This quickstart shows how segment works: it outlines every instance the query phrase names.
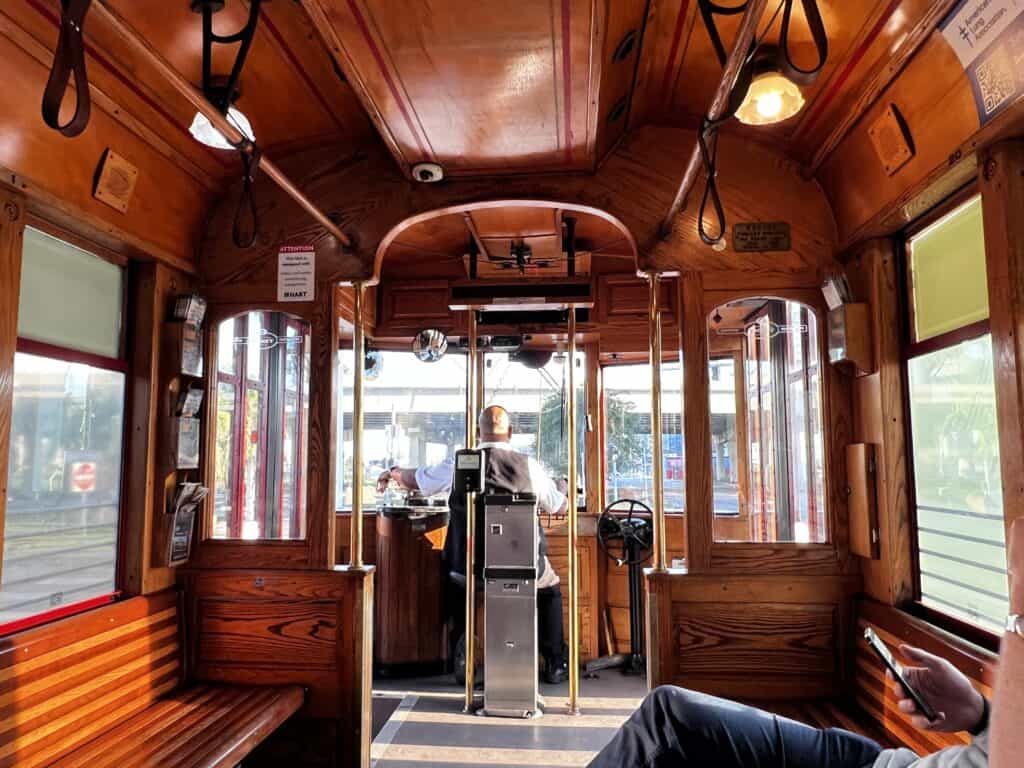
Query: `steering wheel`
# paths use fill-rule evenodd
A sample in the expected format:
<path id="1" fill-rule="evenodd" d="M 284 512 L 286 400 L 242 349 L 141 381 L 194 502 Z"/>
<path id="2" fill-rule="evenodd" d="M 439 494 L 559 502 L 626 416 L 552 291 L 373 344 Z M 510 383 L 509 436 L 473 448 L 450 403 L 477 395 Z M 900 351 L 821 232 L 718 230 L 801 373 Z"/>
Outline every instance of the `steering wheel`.
<path id="1" fill-rule="evenodd" d="M 644 503 L 634 499 L 619 499 L 606 506 L 598 522 L 597 534 L 598 542 L 607 555 L 619 565 L 639 565 L 650 559 L 653 553 L 653 530 L 650 522 L 653 517 L 653 511 Z M 631 543 L 636 545 L 634 556 L 630 557 Z M 625 517 L 619 516 L 616 512 L 627 512 Z M 648 552 L 644 557 L 639 555 L 644 551 Z"/>

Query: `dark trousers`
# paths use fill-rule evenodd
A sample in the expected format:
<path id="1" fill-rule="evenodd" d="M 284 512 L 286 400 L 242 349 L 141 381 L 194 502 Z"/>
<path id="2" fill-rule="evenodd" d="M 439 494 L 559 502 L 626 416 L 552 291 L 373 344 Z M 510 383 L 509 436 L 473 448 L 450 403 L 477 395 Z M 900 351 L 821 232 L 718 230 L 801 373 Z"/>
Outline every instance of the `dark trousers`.
<path id="1" fill-rule="evenodd" d="M 741 704 L 671 686 L 661 686 L 651 693 L 610 742 L 590 764 L 590 768 L 678 768 L 714 766 L 718 768 L 864 768 L 873 764 L 880 751 L 879 745 L 870 739 L 841 729 L 818 729 Z"/>
<path id="2" fill-rule="evenodd" d="M 551 587 L 537 590 L 538 636 L 538 648 L 541 656 L 546 660 L 562 661 L 564 654 L 564 635 L 561 586 L 557 584 Z M 464 635 L 465 628 L 465 591 L 460 588 L 453 588 L 452 597 L 449 601 L 449 613 L 452 623 L 452 631 L 453 642 Z"/>

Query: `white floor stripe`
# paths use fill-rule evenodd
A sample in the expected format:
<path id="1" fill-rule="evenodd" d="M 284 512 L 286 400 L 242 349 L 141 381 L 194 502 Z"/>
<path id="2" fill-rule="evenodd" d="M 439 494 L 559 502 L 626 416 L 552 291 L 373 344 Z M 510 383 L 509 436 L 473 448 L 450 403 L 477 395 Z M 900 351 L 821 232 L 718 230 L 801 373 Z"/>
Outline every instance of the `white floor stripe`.
<path id="1" fill-rule="evenodd" d="M 376 737 L 371 746 L 371 768 L 376 768 L 378 760 L 392 743 L 402 724 L 417 702 L 419 697 L 411 694 L 405 696 Z"/>

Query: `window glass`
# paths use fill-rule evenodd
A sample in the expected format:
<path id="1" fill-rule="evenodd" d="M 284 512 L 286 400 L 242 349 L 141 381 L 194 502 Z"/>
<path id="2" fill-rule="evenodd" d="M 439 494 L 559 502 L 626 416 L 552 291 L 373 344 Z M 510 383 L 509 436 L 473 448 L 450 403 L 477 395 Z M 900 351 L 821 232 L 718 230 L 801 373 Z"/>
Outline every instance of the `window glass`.
<path id="1" fill-rule="evenodd" d="M 567 479 L 568 471 L 567 412 L 568 384 L 568 355 L 556 351 L 543 366 L 534 367 L 540 360 L 528 357 L 529 364 L 525 364 L 515 353 L 489 353 L 485 355 L 485 393 L 483 405 L 501 405 L 512 417 L 513 433 L 511 443 L 517 450 L 538 460 L 552 478 Z M 577 352 L 575 374 L 578 490 L 583 493 L 584 487 L 586 420 L 586 376 L 585 355 Z"/>
<path id="2" fill-rule="evenodd" d="M 0 625 L 66 605 L 112 593 L 115 588 L 116 560 L 121 481 L 125 378 L 123 373 L 55 359 L 19 353 L 15 357 L 7 507 L 4 525 L 2 576 L 0 580 Z"/>
<path id="3" fill-rule="evenodd" d="M 112 358 L 120 355 L 120 337 L 123 296 L 123 269 L 78 248 L 32 228 L 25 228 L 18 319 L 18 337 Z"/>
<path id="4" fill-rule="evenodd" d="M 653 444 L 650 413 L 651 381 L 651 365 L 645 363 L 603 367 L 603 378 L 605 434 L 605 498 L 607 504 L 619 499 L 637 499 L 649 505 L 653 504 Z M 679 362 L 662 362 L 662 434 L 664 485 L 664 502 L 666 511 L 681 512 L 685 507 L 684 464 L 681 411 L 682 407 L 682 372 Z"/>
<path id="5" fill-rule="evenodd" d="M 987 335 L 911 359 L 908 364 L 909 391 L 916 495 L 921 598 L 925 604 L 998 632 L 1008 609 L 1006 549 L 991 337 Z"/>
<path id="6" fill-rule="evenodd" d="M 415 467 L 441 463 L 454 457 L 454 452 L 465 446 L 465 410 L 466 356 L 450 352 L 435 362 L 421 362 L 409 351 L 382 351 L 379 371 L 374 378 L 364 378 L 363 487 L 363 508 L 374 506 L 377 500 L 376 481 L 380 473 L 392 466 Z M 340 353 L 339 419 L 343 419 L 339 433 L 336 476 L 336 503 L 340 509 L 351 509 L 352 446 L 352 351 L 346 350 Z"/>
<path id="7" fill-rule="evenodd" d="M 909 240 L 910 276 L 914 341 L 921 341 L 988 318 L 988 300 L 981 198 L 977 196 Z"/>
<path id="8" fill-rule="evenodd" d="M 222 322 L 217 331 L 218 367 L 217 374 L 213 537 L 217 538 L 268 539 L 299 539 L 305 536 L 305 457 L 308 434 L 310 341 L 308 326 L 299 319 L 281 312 L 251 312 Z M 227 350 L 224 338 L 231 339 L 232 350 Z"/>
<path id="9" fill-rule="evenodd" d="M 819 339 L 815 312 L 798 302 L 769 298 L 751 298 L 717 307 L 708 318 L 711 410 L 713 495 L 716 518 L 714 533 L 716 541 L 824 543 L 827 539 L 821 397 Z"/>

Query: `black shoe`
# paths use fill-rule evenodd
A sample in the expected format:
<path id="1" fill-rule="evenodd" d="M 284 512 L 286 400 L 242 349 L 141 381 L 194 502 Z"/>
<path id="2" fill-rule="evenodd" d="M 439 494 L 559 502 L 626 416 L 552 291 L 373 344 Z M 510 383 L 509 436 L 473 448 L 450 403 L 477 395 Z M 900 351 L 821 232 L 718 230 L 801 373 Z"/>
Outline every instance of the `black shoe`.
<path id="1" fill-rule="evenodd" d="M 543 676 L 544 683 L 555 685 L 564 682 L 568 679 L 568 663 L 561 657 L 556 657 L 545 661 L 545 666 Z"/>

